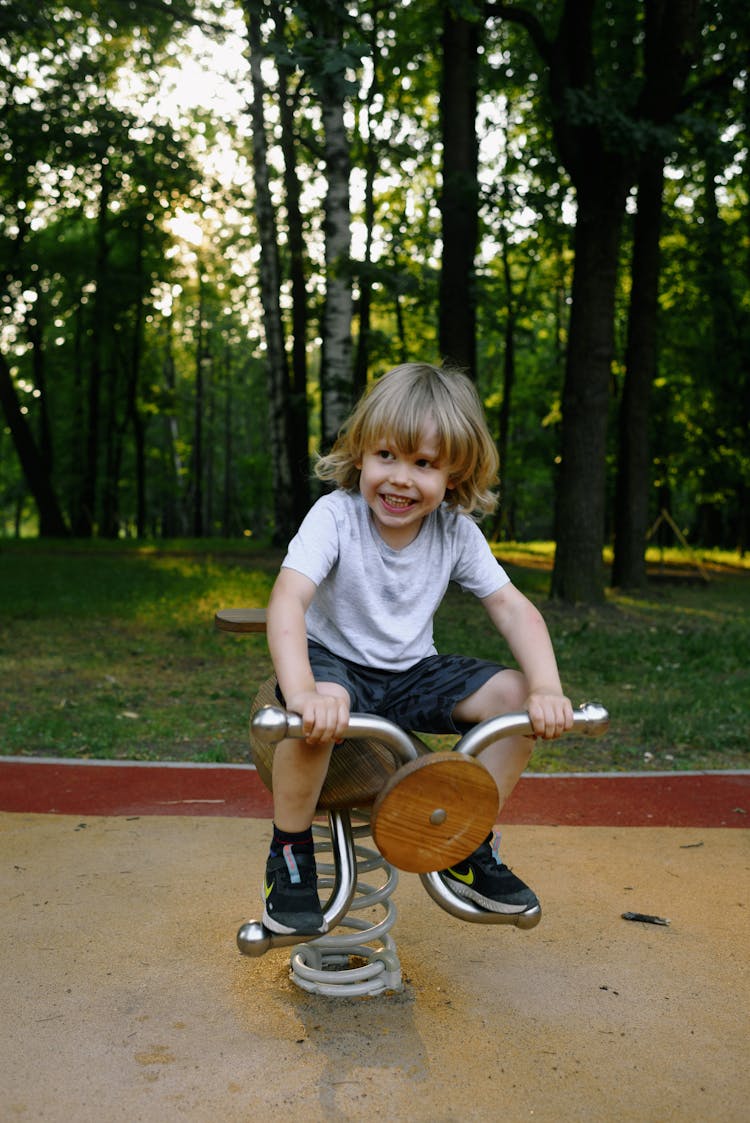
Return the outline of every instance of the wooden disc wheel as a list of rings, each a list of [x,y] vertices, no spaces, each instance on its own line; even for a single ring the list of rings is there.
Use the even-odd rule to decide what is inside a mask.
[[[430,753],[403,766],[388,781],[374,802],[371,817],[371,834],[382,856],[397,868],[410,872],[425,873],[443,869],[467,857],[488,836],[497,816],[498,794],[495,782],[485,767],[473,758],[454,752]]]

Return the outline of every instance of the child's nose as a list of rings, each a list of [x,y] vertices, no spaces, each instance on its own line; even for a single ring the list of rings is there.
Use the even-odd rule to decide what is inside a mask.
[[[405,486],[410,482],[411,476],[410,465],[403,460],[397,459],[392,462],[390,475],[392,482]]]

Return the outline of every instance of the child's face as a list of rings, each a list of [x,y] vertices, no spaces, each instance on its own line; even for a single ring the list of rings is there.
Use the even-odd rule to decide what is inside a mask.
[[[386,543],[396,549],[406,546],[417,536],[424,518],[442,503],[446,490],[452,486],[449,480],[449,467],[439,460],[437,431],[433,423],[425,427],[418,446],[413,453],[404,453],[392,442],[385,438],[366,450],[360,463],[360,490],[372,512],[377,529]]]

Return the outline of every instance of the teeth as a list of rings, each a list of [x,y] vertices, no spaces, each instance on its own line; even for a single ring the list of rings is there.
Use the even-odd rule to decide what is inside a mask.
[[[410,506],[412,501],[410,499],[402,497],[390,495],[384,495],[384,501],[389,505],[395,507],[405,507]]]

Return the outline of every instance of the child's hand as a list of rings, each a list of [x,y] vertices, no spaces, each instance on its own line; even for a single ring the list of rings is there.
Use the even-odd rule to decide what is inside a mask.
[[[561,735],[573,726],[573,709],[570,700],[563,695],[555,691],[536,690],[530,693],[524,707],[529,715],[535,736],[545,739],[553,739]]]
[[[301,715],[306,742],[311,745],[329,744],[343,739],[348,728],[350,707],[348,698],[342,698],[321,694],[315,691],[298,693],[287,700],[287,707],[290,711]]]

